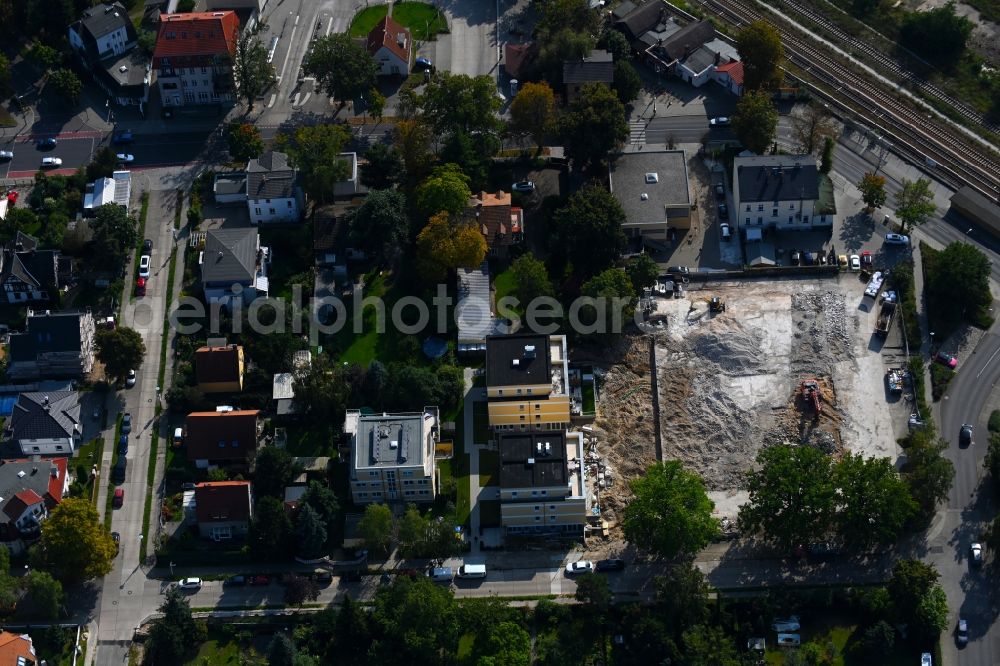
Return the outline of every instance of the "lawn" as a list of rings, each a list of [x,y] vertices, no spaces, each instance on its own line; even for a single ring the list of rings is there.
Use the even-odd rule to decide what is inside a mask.
[[[308,457],[331,456],[336,455],[327,427],[317,427],[313,428],[296,426],[286,428],[287,437],[286,450],[292,455],[298,457]]]
[[[590,415],[595,413],[596,409],[594,385],[592,381],[585,381],[582,385],[582,399],[583,403],[582,408],[583,415]]]
[[[75,459],[76,466],[82,466],[87,469],[88,475],[83,479],[77,479],[77,482],[84,486],[84,496],[89,498],[96,505],[97,499],[94,493],[97,486],[92,483],[92,478],[89,474],[90,466],[96,464],[99,468],[103,452],[103,445],[104,441],[102,437],[97,437],[83,445],[77,451],[77,455]]]
[[[388,9],[388,5],[380,4],[381,5],[372,6],[365,8],[357,13],[351,23],[349,31],[351,37],[366,37],[376,25],[387,15]]]
[[[499,483],[498,475],[499,477],[500,460],[498,451],[484,450],[479,452],[479,485],[482,487]]]
[[[238,664],[242,663],[240,659],[241,649],[236,643],[229,640],[220,640],[212,639],[200,644],[197,655],[186,663],[192,666],[200,666],[203,664]]]
[[[394,5],[392,15],[393,19],[409,29],[414,39],[420,41],[433,40],[436,34],[448,32],[448,26],[444,15],[434,6],[420,2],[399,2]]]
[[[810,616],[803,624],[803,629],[799,632],[803,644],[813,642],[824,648],[832,643],[835,649],[835,657],[829,662],[830,666],[866,666],[872,663],[870,655],[863,654],[857,649],[859,641],[863,640],[863,627],[852,624],[850,618],[823,611],[824,615]],[[891,656],[884,658],[879,662],[880,666],[903,666],[918,664],[921,652],[930,648],[930,646],[915,647],[903,642],[898,638]],[[773,648],[773,635],[767,639],[769,648],[765,656],[768,666],[783,666],[786,662],[785,655],[796,648]]]
[[[511,268],[507,268],[506,270],[500,273],[494,278],[495,300],[498,304],[506,296],[515,296],[516,283],[514,274]],[[520,315],[521,312],[520,308],[510,308]]]
[[[473,435],[474,443],[485,444],[490,438],[488,409],[488,405],[486,401],[477,401],[473,403]]]

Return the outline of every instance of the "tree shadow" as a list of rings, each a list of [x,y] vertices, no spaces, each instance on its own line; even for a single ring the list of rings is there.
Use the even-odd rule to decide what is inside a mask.
[[[871,239],[875,229],[875,223],[867,213],[859,212],[845,218],[841,227],[840,240],[843,245],[843,250],[846,252],[856,253],[861,249],[865,242]]]

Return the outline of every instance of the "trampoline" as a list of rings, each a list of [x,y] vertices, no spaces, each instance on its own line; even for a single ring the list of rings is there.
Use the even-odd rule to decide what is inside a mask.
[[[7,394],[5,395],[0,395],[0,416],[9,417],[12,413],[13,408],[17,400],[18,396],[17,394]]]
[[[437,337],[429,337],[423,344],[422,348],[423,352],[428,358],[433,359],[440,358],[446,354],[448,347],[447,342],[445,339]]]

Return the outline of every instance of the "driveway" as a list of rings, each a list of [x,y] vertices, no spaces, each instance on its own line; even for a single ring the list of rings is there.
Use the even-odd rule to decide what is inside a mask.
[[[495,76],[498,68],[499,50],[496,35],[498,3],[479,0],[445,0],[437,5],[446,12],[450,30],[450,34],[438,35],[434,45],[434,61],[438,69],[457,74],[465,74],[471,76],[487,74]],[[418,50],[423,56],[426,52],[426,47],[418,46]]]

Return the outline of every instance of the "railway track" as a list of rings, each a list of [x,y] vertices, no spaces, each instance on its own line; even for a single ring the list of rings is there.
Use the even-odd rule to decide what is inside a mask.
[[[1000,187],[1000,163],[995,154],[984,147],[971,145],[968,138],[952,127],[940,122],[934,123],[934,115],[924,115],[898,100],[895,96],[840,62],[826,49],[809,43],[770,20],[748,4],[739,0],[703,0],[713,11],[738,27],[761,19],[775,26],[781,36],[787,58],[837,93],[829,96],[830,101],[846,110],[892,141],[896,150],[905,153],[917,163],[931,164],[955,186],[970,185],[992,200],[996,200]]]

